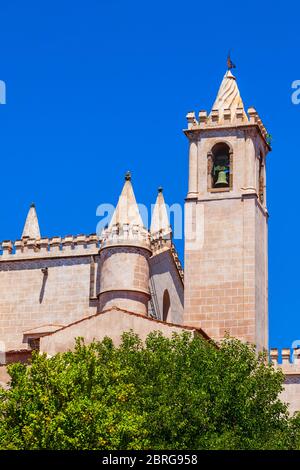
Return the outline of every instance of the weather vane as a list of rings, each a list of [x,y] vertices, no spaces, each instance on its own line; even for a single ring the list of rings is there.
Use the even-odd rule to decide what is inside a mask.
[[[227,61],[227,66],[228,70],[230,70],[237,67],[236,66],[232,61],[231,58],[230,51],[228,52]]]

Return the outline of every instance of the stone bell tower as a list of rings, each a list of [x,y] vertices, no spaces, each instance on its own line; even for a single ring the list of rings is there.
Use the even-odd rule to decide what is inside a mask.
[[[200,327],[214,339],[220,340],[227,331],[230,335],[255,344],[259,350],[268,347],[268,262],[267,233],[268,215],[266,203],[266,156],[270,148],[268,135],[255,109],[251,107],[246,114],[235,78],[229,69],[223,79],[211,112],[200,111],[198,121],[194,112],[187,114],[188,129],[184,131],[189,141],[189,184],[185,207],[185,283],[184,324]]]

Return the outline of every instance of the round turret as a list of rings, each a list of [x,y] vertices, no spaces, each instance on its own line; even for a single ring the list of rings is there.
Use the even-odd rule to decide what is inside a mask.
[[[119,199],[118,205],[111,222],[108,228],[103,231],[100,252],[100,277],[99,310],[103,311],[113,307],[119,308],[139,314],[147,315],[148,311],[148,304],[150,296],[149,289],[149,259],[151,255],[150,238],[148,231],[143,227],[143,223],[138,208],[133,191],[129,174],[127,172],[123,190]]]

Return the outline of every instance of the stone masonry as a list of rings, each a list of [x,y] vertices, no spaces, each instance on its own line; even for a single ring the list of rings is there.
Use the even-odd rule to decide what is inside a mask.
[[[265,194],[265,184],[261,184],[265,169],[265,159],[270,148],[266,138],[266,133],[255,110],[251,107],[246,115],[235,80],[230,71],[226,73],[213,108],[209,116],[205,111],[200,111],[198,122],[193,113],[188,114],[188,128],[185,133],[189,140],[190,147],[189,158],[189,188],[186,200],[185,243],[185,301],[184,320],[185,324],[201,327],[213,338],[218,340],[222,338],[226,332],[243,340],[256,344],[258,349],[268,349],[267,274],[267,221],[268,217]],[[228,149],[229,171],[228,184],[215,187],[211,185],[214,149],[221,145]],[[261,164],[260,175],[258,169]]]
[[[6,351],[23,349],[28,347],[25,331],[30,338],[30,330],[41,326],[46,333],[52,325],[65,325],[97,311],[97,300],[94,293],[92,265],[98,256],[98,241],[96,236],[82,237],[67,237],[58,243],[55,238],[49,241],[44,240],[33,250],[25,243],[21,252],[13,253],[4,253],[0,258],[0,338],[5,344]],[[56,245],[51,245],[54,240]]]
[[[134,194],[130,173],[126,174],[124,185],[110,224],[99,234],[44,238],[41,234],[35,206],[31,204],[20,240],[2,242],[0,255],[0,386],[8,379],[5,368],[1,364],[17,361],[28,361],[34,348],[50,355],[73,348],[75,337],[82,336],[86,342],[110,336],[117,345],[123,332],[133,330],[144,340],[151,331],[158,331],[167,336],[185,331],[219,342],[226,333],[256,345],[257,350],[268,350],[268,216],[266,194],[266,156],[271,149],[267,132],[256,110],[251,107],[246,111],[234,76],[229,69],[223,79],[211,112],[200,111],[198,117],[192,112],[187,115],[188,125],[184,132],[189,141],[189,172],[188,191],[185,203],[185,273],[182,268],[173,241],[167,208],[161,187],[158,191],[150,228],[144,226]],[[272,362],[284,372],[285,387],[281,398],[289,403],[291,413],[300,409],[300,361],[299,350],[284,349],[281,353],[273,349],[270,354]]]
[[[183,320],[183,286],[182,269],[173,244],[169,222],[159,216],[162,210],[163,198],[160,190],[159,207],[153,215],[153,226],[158,232],[152,233],[144,228],[138,210],[129,176],[128,174],[113,218],[109,227],[103,231],[100,237],[94,234],[88,236],[84,235],[47,238],[41,238],[35,206],[31,205],[25,224],[21,239],[14,242],[8,241],[2,242],[2,253],[0,257],[0,350],[4,358],[0,363],[6,361],[10,357],[28,357],[26,350],[39,347],[40,339],[50,333],[110,308],[116,308],[146,316],[150,315],[158,319],[162,319],[163,309],[163,296],[167,292],[170,299],[168,321],[174,322]],[[169,235],[169,243],[165,244],[160,241],[166,225],[168,225]],[[159,265],[159,271],[153,267]]]

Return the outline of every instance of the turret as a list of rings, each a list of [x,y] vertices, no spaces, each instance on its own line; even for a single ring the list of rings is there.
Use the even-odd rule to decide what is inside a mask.
[[[151,222],[150,232],[153,238],[157,238],[161,235],[170,237],[172,232],[170,224],[169,219],[168,213],[163,194],[163,187],[158,187],[158,193],[155,205],[153,211]]]
[[[170,224],[168,212],[165,202],[163,194],[163,188],[159,186],[157,198],[153,209],[151,223],[150,232],[151,236],[152,248],[153,252],[161,251],[159,250],[169,248],[172,246],[172,230]]]
[[[149,259],[151,255],[150,240],[149,232],[144,226],[138,207],[133,190],[130,173],[128,172],[125,177],[125,183],[119,199],[118,204],[108,228],[102,232],[100,254],[100,277],[99,310],[102,311],[112,307],[116,307],[140,314],[147,315],[148,309],[148,302],[150,297],[149,290]]]

